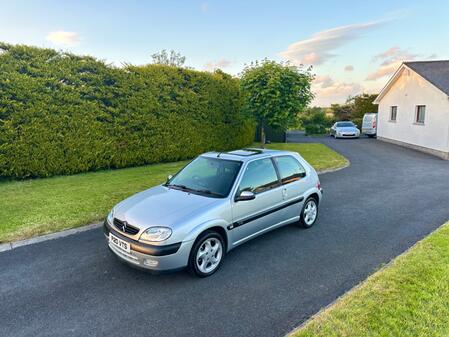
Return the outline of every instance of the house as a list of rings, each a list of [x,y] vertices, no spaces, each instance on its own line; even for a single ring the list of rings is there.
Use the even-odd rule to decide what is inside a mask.
[[[378,107],[378,126],[377,133],[378,139],[402,145],[427,152],[449,160],[449,60],[447,61],[428,61],[404,62],[384,87],[374,102]]]

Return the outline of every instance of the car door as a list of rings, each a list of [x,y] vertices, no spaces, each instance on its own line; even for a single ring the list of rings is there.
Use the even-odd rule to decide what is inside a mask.
[[[304,192],[307,190],[306,171],[302,165],[295,157],[288,155],[274,157],[273,159],[279,173],[282,187],[282,193],[284,204],[284,215],[283,213],[284,220],[291,220],[294,218],[299,216],[304,202]]]
[[[233,223],[229,227],[231,236],[234,245],[239,244],[273,226],[282,221],[282,210],[276,210],[283,202],[282,191],[279,179],[271,157],[257,159],[247,163],[238,186],[236,193],[237,196],[243,191],[249,191],[254,193],[255,197],[253,200],[236,201],[233,197],[232,204]]]

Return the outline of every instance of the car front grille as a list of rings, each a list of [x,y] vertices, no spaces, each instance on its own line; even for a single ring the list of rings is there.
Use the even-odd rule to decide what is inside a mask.
[[[131,235],[134,235],[138,233],[139,231],[139,229],[135,227],[124,221],[114,218],[113,221],[114,226],[119,230],[122,232],[127,233]]]

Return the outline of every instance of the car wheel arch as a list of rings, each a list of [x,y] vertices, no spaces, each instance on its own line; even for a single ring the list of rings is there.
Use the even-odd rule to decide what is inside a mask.
[[[312,193],[305,198],[306,201],[308,199],[313,197],[319,206],[320,200],[318,193],[314,192]]]
[[[209,221],[197,226],[187,235],[188,239],[186,241],[192,240],[196,241],[200,235],[206,231],[214,231],[219,233],[222,237],[224,241],[225,247],[225,251],[228,251],[229,243],[229,236],[226,227],[228,224],[225,220],[218,220]]]

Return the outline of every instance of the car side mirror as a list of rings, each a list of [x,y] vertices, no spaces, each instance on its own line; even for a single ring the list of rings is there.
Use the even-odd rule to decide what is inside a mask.
[[[166,183],[167,183],[174,177],[172,175],[168,175],[167,178]]]
[[[243,201],[252,200],[256,197],[254,193],[250,191],[242,191],[240,194],[235,197],[235,201]]]

